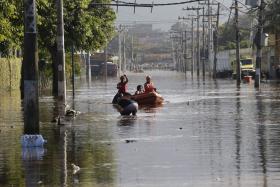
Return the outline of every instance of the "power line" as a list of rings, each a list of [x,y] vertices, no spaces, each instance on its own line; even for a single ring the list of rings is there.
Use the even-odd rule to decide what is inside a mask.
[[[142,4],[127,2],[123,1],[113,0],[112,1],[119,4],[120,5],[124,5],[123,4],[135,6],[139,5],[140,6],[166,6],[177,5],[191,3],[203,1],[206,1],[204,0],[192,0],[179,2],[169,3],[160,3]],[[120,4],[119,3],[122,3]]]
[[[176,23],[179,21],[175,19],[173,20],[139,20],[135,21],[131,20],[132,21],[128,20],[121,20],[115,22],[117,23],[149,23],[154,24],[169,23]]]

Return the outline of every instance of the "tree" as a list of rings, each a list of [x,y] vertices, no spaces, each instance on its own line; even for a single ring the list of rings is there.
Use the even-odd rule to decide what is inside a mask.
[[[280,24],[279,26],[280,20],[280,15],[279,17],[280,11],[280,1],[278,0],[272,0],[268,2],[266,3],[268,3],[265,9],[265,19],[264,28],[265,32],[267,32],[275,35],[275,55],[276,63],[280,64],[279,63],[280,51],[280,33],[279,35],[280,28]]]
[[[111,8],[102,6],[92,9],[88,7],[91,2],[105,3],[109,3],[109,0],[97,0],[93,1],[85,0],[64,0],[64,16],[65,42],[65,46],[66,50],[69,50],[73,43],[77,50],[95,50],[101,47],[105,44],[106,40],[109,40],[113,35],[115,29],[114,26],[114,21],[116,17],[114,12]],[[39,45],[44,48],[51,52],[51,48],[55,48],[56,42],[56,0],[38,0],[38,23]]]
[[[13,50],[20,49],[22,44],[23,38],[23,2],[22,0],[7,0],[3,1],[0,1],[0,10],[1,8],[0,17],[0,54],[3,56],[11,56],[13,55],[11,51]]]
[[[106,42],[110,40],[114,33],[114,21],[116,17],[114,11],[109,7],[104,6],[100,6],[95,8],[90,8],[89,4],[93,2],[100,3],[110,3],[110,0],[92,0],[94,1],[86,0],[64,0],[64,18],[65,40],[65,50],[69,52],[73,44],[76,50],[80,50],[93,51],[102,47]],[[49,54],[53,63],[53,82],[57,82],[57,77],[55,72],[57,72],[56,57],[56,21],[57,23],[56,14],[56,0],[37,0],[38,18],[38,24],[39,46],[39,50],[47,51]],[[55,94],[57,89],[55,83],[53,89]]]
[[[265,29],[272,32],[279,31],[280,29],[280,24],[279,26],[280,20],[280,15],[279,17],[280,9],[280,1],[278,0],[271,0],[270,2],[269,0],[265,10],[265,21],[266,19],[265,25]]]
[[[224,50],[231,49],[235,49],[235,39],[236,41],[235,34],[236,31],[235,26],[235,21],[236,20],[232,19],[227,23],[225,23],[219,27],[219,34],[220,32],[219,39],[219,44],[221,49]],[[241,48],[247,47],[251,45],[247,44],[249,43],[250,35],[251,28],[250,28],[252,20],[253,19],[245,15],[244,15],[240,17],[240,22],[239,26],[240,30],[240,42],[242,43]]]

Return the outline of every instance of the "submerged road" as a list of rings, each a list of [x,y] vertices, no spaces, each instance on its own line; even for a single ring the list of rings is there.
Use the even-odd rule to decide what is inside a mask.
[[[0,92],[0,186],[67,186],[112,187],[208,187],[242,186],[247,187],[257,187],[278,186],[280,178],[280,85],[263,84],[260,92],[256,91],[253,84],[242,84],[239,90],[233,80],[197,80],[185,79],[183,74],[166,71],[155,71],[136,74],[128,74],[129,82],[129,91],[133,94],[137,85],[144,83],[146,74],[152,75],[152,79],[158,90],[165,99],[164,106],[156,108],[141,108],[136,117],[121,117],[110,103],[116,91],[117,79],[108,79],[107,83],[94,79],[91,84],[81,83],[76,92],[76,97],[73,102],[69,89],[67,103],[82,113],[73,121],[69,121],[63,127],[51,123],[54,111],[54,101],[52,97],[44,96],[40,97],[40,132],[48,142],[43,149],[21,149],[20,140],[23,130],[22,108],[19,93],[6,94]],[[72,163],[80,167],[80,171],[76,172],[72,167]]]

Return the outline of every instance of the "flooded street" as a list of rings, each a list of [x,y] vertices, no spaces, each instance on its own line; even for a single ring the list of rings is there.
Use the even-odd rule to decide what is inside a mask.
[[[101,187],[200,187],[216,186],[221,187],[230,186],[259,187],[278,186],[280,181],[280,90],[277,84],[263,84],[260,92],[256,91],[253,84],[242,84],[241,88],[237,89],[234,80],[193,80],[189,77],[185,79],[184,74],[168,71],[155,71],[135,74],[128,73],[128,85],[130,93],[134,93],[137,85],[145,83],[145,74],[152,74],[152,79],[159,92],[165,99],[164,105],[156,108],[141,108],[138,112],[136,117],[121,117],[114,107],[110,104],[115,93],[118,79],[108,79],[107,84],[99,80],[92,80],[92,84],[82,83],[77,88],[74,102],[68,89],[68,104],[82,113],[74,121],[70,121],[61,126],[51,123],[54,113],[54,99],[49,96],[40,97],[40,132],[48,142],[43,149],[21,149],[20,138],[23,133],[23,114],[19,93],[0,93],[0,186],[68,186]],[[81,167],[80,171],[74,174],[72,163]]]

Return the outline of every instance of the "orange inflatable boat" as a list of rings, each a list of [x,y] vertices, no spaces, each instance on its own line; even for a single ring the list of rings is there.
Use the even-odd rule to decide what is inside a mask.
[[[148,93],[143,93],[135,95],[132,95],[130,98],[135,101],[140,105],[160,105],[162,104],[164,99],[163,98],[159,93],[155,92],[150,92]]]

